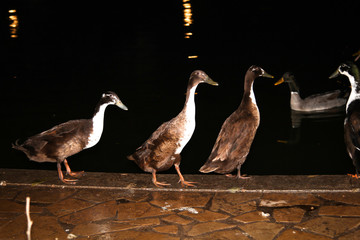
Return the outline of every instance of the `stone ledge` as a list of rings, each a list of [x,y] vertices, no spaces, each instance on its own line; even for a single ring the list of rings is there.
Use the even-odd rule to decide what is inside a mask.
[[[263,175],[261,176],[255,175],[245,180],[230,179],[222,175],[201,174],[195,175],[184,175],[185,179],[189,181],[199,182],[195,187],[181,187],[176,174],[158,174],[158,180],[168,182],[171,186],[162,188],[158,188],[153,185],[151,181],[151,174],[120,173],[86,172],[86,175],[81,178],[76,185],[67,185],[63,184],[58,180],[57,171],[41,170],[7,169],[0,169],[0,186],[31,186],[42,187],[65,188],[113,189],[141,190],[146,191],[172,191],[195,192],[261,192],[265,193],[272,192],[303,193],[344,192],[360,192],[360,180],[355,179],[345,175]]]

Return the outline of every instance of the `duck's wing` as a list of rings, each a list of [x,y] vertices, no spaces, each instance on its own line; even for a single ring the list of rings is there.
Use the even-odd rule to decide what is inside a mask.
[[[233,170],[239,163],[243,162],[248,154],[256,132],[259,123],[251,118],[242,117],[236,116],[234,112],[224,123],[222,126],[211,153],[203,167],[199,170],[202,172],[210,172],[214,171],[221,172],[228,172]]]
[[[134,160],[139,163],[140,162],[148,162],[146,163],[152,162],[156,165],[158,163],[163,161],[167,161],[173,155],[175,151],[178,146],[179,136],[178,131],[173,121],[168,121],[159,126],[151,135],[141,146],[136,149],[135,153],[134,153],[128,157],[130,160]]]
[[[352,158],[354,166],[356,167],[357,171],[360,171],[360,112],[356,111],[351,114],[347,119],[345,123],[345,141],[349,153]]]
[[[48,130],[28,138],[21,146],[24,150],[25,148],[29,154],[27,154],[29,158],[35,161],[54,161],[54,159],[61,159],[68,156],[72,155],[82,150],[85,145],[85,140],[81,134],[85,133],[86,129],[85,124],[91,124],[86,120],[72,120],[56,126]]]

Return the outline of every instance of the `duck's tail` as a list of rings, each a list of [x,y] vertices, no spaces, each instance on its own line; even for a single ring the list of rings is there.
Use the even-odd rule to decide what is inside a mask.
[[[128,155],[127,158],[128,160],[135,161],[135,157],[134,159],[133,155]]]
[[[26,149],[20,144],[19,143],[19,139],[18,139],[14,142],[16,143],[12,143],[12,148],[23,151]]]

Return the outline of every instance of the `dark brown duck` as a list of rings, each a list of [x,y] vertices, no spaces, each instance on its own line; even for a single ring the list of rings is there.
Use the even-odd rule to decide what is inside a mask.
[[[152,173],[152,181],[157,187],[164,186],[169,184],[157,181],[155,172],[168,170],[172,166],[174,165],[180,179],[182,186],[194,186],[192,182],[185,181],[180,171],[179,167],[181,159],[180,153],[190,139],[195,129],[195,104],[194,97],[197,86],[201,83],[206,83],[217,86],[218,84],[211,79],[205,72],[198,70],[191,73],[187,88],[185,105],[180,113],[174,118],[169,121],[164,123],[151,135],[149,139],[144,142],[132,155],[128,156],[128,160],[133,160],[143,171]]]
[[[213,172],[230,175],[237,168],[237,178],[245,178],[241,176],[240,169],[242,165],[245,161],[248,154],[260,122],[260,116],[253,90],[253,82],[259,76],[272,78],[274,77],[265,72],[262,68],[255,66],[251,66],[246,73],[244,84],[244,94],[240,105],[237,110],[230,115],[225,121],[222,126],[211,153],[206,162],[200,169],[200,172],[206,173]]]
[[[103,123],[105,110],[108,105],[115,105],[127,111],[127,107],[123,104],[115,93],[110,91],[103,94],[99,102],[96,107],[93,117],[89,119],[72,120],[53,127],[51,129],[30,137],[21,144],[17,141],[12,147],[25,153],[29,159],[38,162],[56,162],[59,178],[63,182],[67,184],[75,184],[78,179],[68,179],[64,178],[61,168],[61,163],[64,163],[68,175],[78,178],[82,176],[84,172],[72,172],[67,162],[66,158],[75,154],[87,148],[89,148],[97,144],[100,139],[103,129]]]

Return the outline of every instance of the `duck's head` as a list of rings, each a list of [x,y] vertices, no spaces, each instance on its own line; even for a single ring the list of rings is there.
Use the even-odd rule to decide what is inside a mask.
[[[285,72],[283,75],[274,85],[279,85],[285,82],[289,83],[294,82],[295,82],[295,75],[294,77],[293,73],[289,72]]]
[[[329,78],[334,78],[340,75],[344,75],[348,77],[350,80],[350,78],[354,78],[356,82],[360,83],[360,79],[359,70],[356,65],[352,62],[341,63],[340,65],[337,69]]]
[[[293,92],[299,92],[299,87],[297,85],[294,74],[290,72],[285,72],[283,75],[274,85],[279,85],[285,82],[288,83],[289,87],[292,93]]]
[[[253,75],[254,77],[255,78],[260,77],[273,78],[275,77],[271,75],[266,72],[260,67],[253,65],[248,69],[247,73]]]
[[[196,70],[192,72],[190,76],[190,80],[192,83],[192,85],[196,85],[200,83],[207,83],[211,85],[218,86],[219,84],[211,79],[204,71],[198,70]]]
[[[106,104],[107,105],[115,105],[124,110],[128,110],[128,109],[121,101],[117,95],[117,94],[111,91],[106,91],[108,92],[103,93],[100,101],[100,105]]]

